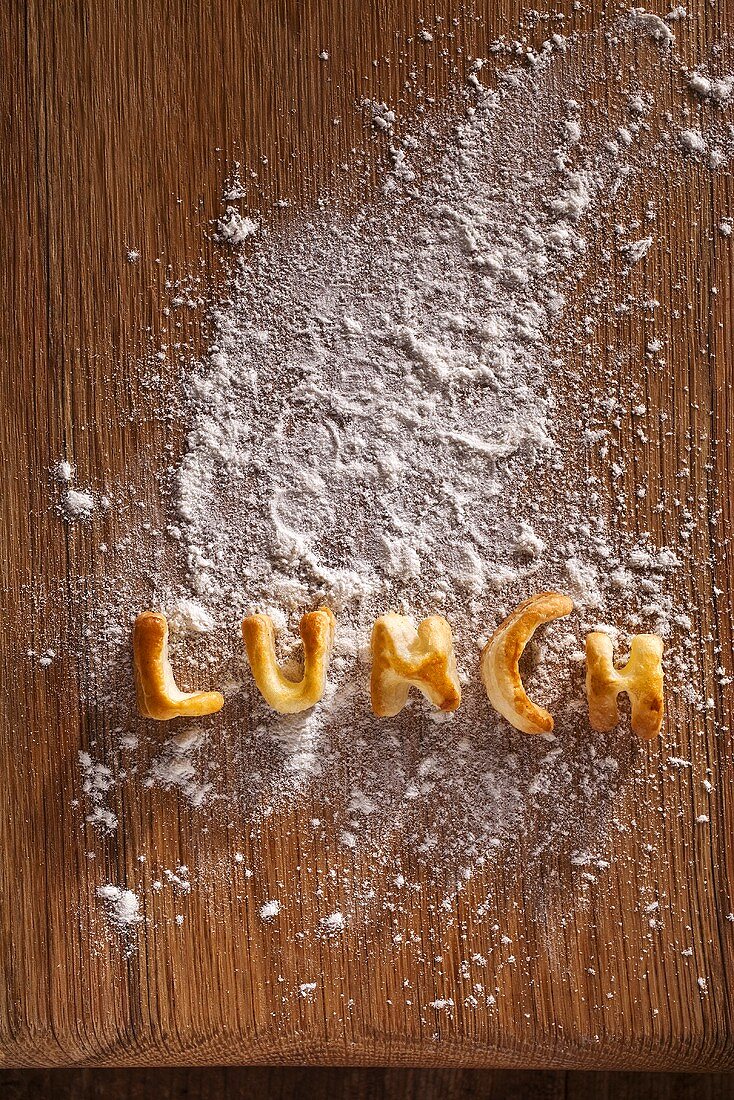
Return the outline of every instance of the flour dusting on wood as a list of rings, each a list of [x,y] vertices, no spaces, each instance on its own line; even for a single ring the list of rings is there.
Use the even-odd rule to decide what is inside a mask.
[[[710,59],[688,70],[675,54],[675,12],[665,19],[639,8],[589,40],[554,33],[538,51],[495,42],[487,52],[511,57],[485,87],[482,59],[468,59],[465,88],[448,112],[405,125],[393,105],[365,98],[365,123],[385,146],[386,165],[378,196],[362,207],[325,201],[278,227],[228,205],[213,230],[229,256],[226,278],[209,304],[209,352],[186,371],[175,399],[185,438],[182,455],[165,473],[167,516],[141,539],[145,578],[134,560],[119,569],[101,615],[89,622],[107,654],[93,670],[94,688],[114,716],[115,757],[80,753],[86,821],[103,836],[118,824],[117,790],[128,783],[140,799],[154,787],[173,792],[199,824],[241,815],[256,838],[273,814],[311,801],[313,838],[327,838],[347,859],[367,859],[381,885],[354,882],[311,934],[338,939],[361,904],[403,905],[409,868],[421,863],[454,897],[486,865],[523,858],[528,866],[558,857],[589,885],[607,870],[615,831],[632,827],[620,814],[651,768],[694,766],[676,754],[676,716],[686,704],[708,714],[715,653],[696,636],[681,581],[686,570],[713,568],[700,554],[709,532],[710,510],[690,506],[691,451],[680,456],[680,494],[664,496],[659,480],[629,461],[623,441],[631,435],[653,455],[671,434],[672,408],[649,409],[649,392],[666,370],[666,318],[642,289],[644,273],[666,243],[666,213],[647,197],[663,176],[727,170],[734,146],[729,114],[733,78]],[[433,711],[417,696],[394,721],[376,720],[369,710],[369,638],[372,621],[385,611],[446,615],[453,629],[464,699],[453,718]],[[664,745],[641,750],[624,724],[610,735],[590,731],[583,692],[585,632],[608,630],[621,661],[635,632],[656,631],[665,639],[669,705]],[[555,736],[544,742],[519,735],[491,710],[478,677],[479,651],[499,622],[521,599],[550,587],[570,594],[575,614],[546,628],[528,648],[524,676],[530,694],[556,716]],[[253,611],[272,614],[285,667],[298,671],[298,618],[324,602],[334,610],[338,624],[326,698],[305,716],[277,716],[259,699],[245,661],[238,622]],[[128,676],[130,623],[144,606],[166,611],[179,683],[221,689],[228,702],[218,718],[160,730],[133,717],[134,697],[117,679]],[[660,83],[672,74],[680,85],[676,114],[658,107],[655,85],[641,86],[619,58],[630,37],[653,54]],[[74,468],[65,459],[57,467],[58,508],[67,520],[91,521],[108,499],[70,487]],[[118,926],[140,921],[131,891],[107,884],[100,895]],[[604,110],[587,92],[606,65],[619,76]],[[649,338],[638,348],[624,345],[628,315],[643,317]],[[264,900],[259,919],[271,927],[287,902]],[[721,248],[730,248],[731,211],[717,211]],[[244,198],[238,166],[224,193],[228,204]],[[592,66],[584,79],[574,58],[584,48]],[[428,1007],[452,1013],[455,1000],[440,997]],[[316,983],[302,983],[298,996],[312,997]],[[630,380],[623,392],[615,386],[619,370]]]

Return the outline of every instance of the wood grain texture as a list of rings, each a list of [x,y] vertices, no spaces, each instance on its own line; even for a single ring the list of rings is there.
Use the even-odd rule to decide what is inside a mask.
[[[659,841],[643,861],[632,828],[614,837],[613,873],[572,901],[576,920],[534,910],[522,872],[487,872],[494,895],[507,899],[507,926],[522,952],[518,977],[506,973],[496,1012],[440,1016],[419,1006],[460,987],[464,943],[482,941],[471,915],[490,883],[476,880],[455,912],[443,913],[429,887],[414,927],[421,956],[395,950],[389,918],[351,929],[339,944],[298,945],[296,930],[316,923],[329,899],[329,871],[367,878],[371,869],[308,846],[302,828],[311,806],[278,815],[255,837],[244,818],[208,837],[229,867],[235,850],[264,853],[263,874],[273,889],[287,881],[302,900],[297,923],[271,928],[256,920],[258,897],[223,873],[192,897],[181,933],[171,933],[176,904],[161,898],[133,954],[100,940],[95,886],[134,875],[140,851],[153,852],[165,867],[198,856],[187,809],[165,792],[119,807],[124,824],[96,865],[85,857],[89,843],[73,800],[80,796],[78,748],[112,743],[104,711],[81,700],[82,660],[63,657],[44,672],[25,655],[54,643],[62,655],[75,651],[79,586],[107,583],[98,539],[112,541],[135,525],[133,509],[110,515],[102,532],[64,528],[50,507],[49,466],[63,452],[74,453],[83,481],[99,484],[102,470],[133,485],[146,516],[161,510],[149,456],[176,454],[181,428],[154,417],[155,395],[144,385],[140,362],[162,340],[197,339],[198,316],[182,315],[175,331],[163,314],[166,280],[200,265],[207,278],[217,279],[216,251],[206,237],[227,170],[235,159],[260,166],[249,182],[251,203],[275,218],[274,200],[288,198],[298,207],[362,174],[369,193],[377,155],[354,106],[365,94],[398,103],[410,68],[420,69],[425,98],[442,96],[453,74],[414,39],[418,17],[452,16],[449,3],[268,0],[203,4],[158,0],[11,3],[2,8],[3,288],[1,449],[4,461],[2,553],[2,807],[0,811],[0,1048],[6,1065],[102,1065],[318,1063],[712,1069],[732,1065],[732,960],[734,889],[730,748],[694,710],[677,715],[684,754],[715,766],[719,781],[706,806],[711,828],[696,830],[697,795],[685,771],[635,786],[636,820]],[[672,438],[639,452],[631,424],[620,429],[632,461],[671,482],[693,438],[692,483],[712,516],[699,552],[732,531],[732,271],[717,253],[716,219],[734,200],[731,176],[701,174],[670,184],[658,200],[671,214],[672,247],[652,252],[640,284],[666,304],[672,347],[669,372],[648,381],[649,405],[675,407]],[[732,671],[730,549],[711,577],[707,568],[687,578],[698,608],[697,636],[715,636],[720,664]],[[522,14],[518,0],[479,0],[475,18],[459,19],[451,49],[481,54],[488,39],[516,27]],[[731,0],[688,6],[697,21],[682,49],[709,44],[734,25]],[[676,902],[663,932],[651,932],[637,902],[644,887]],[[278,979],[307,981],[319,974],[319,996],[283,1006]],[[469,1078],[447,1077],[447,1095],[492,1096]],[[672,317],[673,290],[687,279],[692,306]],[[713,699],[720,724],[731,715],[731,687],[722,687]],[[639,523],[663,534],[667,521],[644,502]],[[63,585],[69,594],[63,606],[43,602],[43,592]],[[430,1096],[440,1078],[401,1077]],[[593,8],[577,17],[578,28],[597,26],[602,12]],[[353,146],[364,150],[364,163],[341,173]],[[398,997],[407,980],[415,991],[415,1009]],[[316,56],[326,43],[332,60],[326,72]],[[405,59],[387,64],[397,36]],[[130,246],[141,251],[140,265],[125,262]],[[710,993],[702,997],[696,975],[707,975]],[[696,945],[692,962],[679,953],[689,941]],[[630,320],[629,345],[643,339]],[[715,316],[709,306],[714,280],[718,291]]]

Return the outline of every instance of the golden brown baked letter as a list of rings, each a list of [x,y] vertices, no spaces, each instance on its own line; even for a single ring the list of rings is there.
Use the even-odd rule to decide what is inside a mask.
[[[539,625],[569,614],[573,609],[573,602],[569,597],[557,592],[543,592],[521,603],[499,626],[483,650],[480,659],[481,676],[493,707],[516,728],[528,734],[540,735],[552,732],[555,724],[548,711],[532,702],[525,691],[519,671],[519,662],[525,647]]]
[[[163,721],[180,716],[190,717],[207,715],[219,711],[224,704],[224,697],[218,692],[201,692],[185,693],[180,691],[176,684],[168,655],[168,622],[163,614],[147,611],[136,617],[133,633],[133,649],[136,690],[139,712],[145,717]]]
[[[633,637],[630,649],[630,658],[623,668],[615,669],[613,662],[613,642],[605,632],[591,632],[586,639],[587,676],[586,681],[590,724],[596,731],[607,732],[619,723],[617,697],[620,692],[626,692],[631,702],[631,729],[641,738],[647,740],[654,738],[660,731],[663,719],[663,670],[662,666],[663,640],[656,634],[643,634]]]
[[[442,711],[454,711],[460,706],[461,697],[450,625],[443,616],[432,616],[419,623],[417,630],[412,618],[392,613],[383,616],[375,622],[372,633],[372,656],[371,697],[374,714],[381,717],[393,717],[405,706],[411,686],[418,688],[426,698]]]
[[[275,638],[272,620],[267,614],[257,614],[245,618],[242,623],[242,634],[253,676],[259,690],[268,704],[280,713],[297,713],[313,707],[323,696],[336,621],[330,609],[321,606],[317,611],[305,614],[300,621],[299,630],[303,642],[304,668],[301,680],[296,682],[287,677],[278,666],[275,650]]]

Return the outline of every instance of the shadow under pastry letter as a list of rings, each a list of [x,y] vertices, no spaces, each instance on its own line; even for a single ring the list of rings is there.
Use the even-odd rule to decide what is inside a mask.
[[[336,620],[330,609],[321,606],[317,611],[305,614],[300,621],[299,630],[303,642],[304,658],[303,676],[299,682],[286,677],[278,665],[275,650],[275,633],[271,618],[264,614],[251,615],[243,620],[241,630],[250,665],[257,687],[267,703],[280,714],[293,714],[312,708],[324,695],[329,659],[333,643]]]

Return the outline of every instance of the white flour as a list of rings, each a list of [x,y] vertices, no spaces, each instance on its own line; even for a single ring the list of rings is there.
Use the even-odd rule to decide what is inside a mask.
[[[72,483],[76,474],[75,468],[68,460],[64,459],[57,462],[52,471],[55,480],[61,490],[61,495],[57,504],[58,513],[69,523],[78,522],[85,523],[91,520],[96,513],[106,511],[112,506],[108,495],[96,493],[89,489],[73,488]]]
[[[95,500],[90,492],[69,488],[64,492],[60,508],[65,518],[70,521],[77,520],[85,521],[91,518],[95,508]]]
[[[258,232],[258,225],[254,220],[244,217],[233,207],[228,207],[226,212],[219,220],[217,224],[217,237],[220,242],[235,247],[242,246],[247,240]],[[230,190],[230,194],[234,193]]]
[[[279,914],[281,906],[279,900],[269,900],[262,905],[259,910],[260,916],[263,921],[271,921]]]
[[[138,897],[132,890],[120,887],[113,884],[107,884],[97,888],[97,895],[105,904],[109,919],[115,928],[122,933],[130,931],[133,926],[141,922],[143,918],[139,910],[140,903]]]

